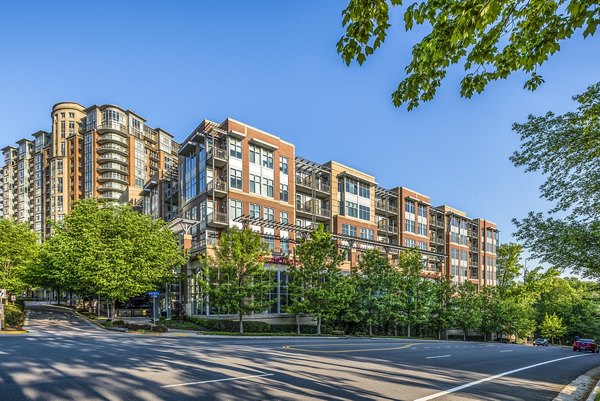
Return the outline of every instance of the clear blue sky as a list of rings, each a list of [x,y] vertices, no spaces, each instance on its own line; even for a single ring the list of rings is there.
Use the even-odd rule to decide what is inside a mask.
[[[114,103],[133,110],[148,119],[149,125],[162,127],[182,141],[203,118],[221,121],[229,116],[278,135],[296,145],[296,154],[320,162],[332,159],[372,174],[383,187],[405,186],[430,196],[434,205],[447,204],[468,212],[469,216],[489,219],[499,224],[502,242],[511,240],[513,217],[524,217],[529,210],[545,210],[548,206],[537,197],[541,178],[513,167],[508,158],[520,143],[510,124],[523,121],[529,113],[563,112],[573,107],[570,97],[600,79],[600,43],[596,37],[585,41],[579,38],[563,43],[561,51],[539,70],[547,82],[535,93],[522,90],[524,76],[517,74],[507,80],[492,84],[484,93],[468,101],[459,97],[460,66],[451,70],[436,99],[411,112],[393,107],[389,97],[403,75],[417,33],[405,34],[401,28],[401,13],[395,12],[388,41],[362,66],[345,67],[336,52],[335,45],[342,33],[341,13],[346,1],[220,1],[139,1],[39,1],[3,3],[0,15],[0,145],[5,146],[40,129],[50,130],[50,108],[56,102],[70,100],[86,105]]]

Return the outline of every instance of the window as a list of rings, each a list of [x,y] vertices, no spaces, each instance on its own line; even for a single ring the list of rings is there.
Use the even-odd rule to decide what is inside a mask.
[[[373,240],[374,240],[374,231],[370,229],[364,228],[360,228],[360,237],[364,239]]]
[[[289,252],[289,239],[285,238],[281,238],[280,241],[280,252],[284,254],[290,253]]]
[[[416,241],[414,239],[406,238],[405,241],[405,246],[411,248],[415,248],[416,244]]]
[[[69,112],[69,118],[75,118],[75,113],[73,112]]]
[[[250,148],[250,161],[251,163],[260,165],[261,163],[261,148],[251,145]]]
[[[347,224],[342,224],[342,234],[344,235],[356,237],[356,226],[351,225]]]
[[[427,243],[423,241],[419,241],[418,243],[418,247],[420,250],[424,250],[427,251],[428,249],[428,245]]]
[[[281,223],[288,224],[288,212],[286,212],[280,211],[280,221]]]
[[[405,210],[406,212],[414,214],[415,212],[415,205],[414,201],[406,201],[405,204]]]
[[[184,166],[185,179],[184,186],[184,198],[186,201],[194,198],[197,194],[197,182],[196,163],[197,159],[196,156],[196,152],[190,155],[185,157]]]
[[[456,249],[452,249],[451,251],[452,259],[457,259],[458,261],[458,250]]]
[[[280,156],[279,159],[279,168],[281,173],[284,174],[288,174],[288,160],[286,157]]]
[[[240,217],[242,214],[242,202],[240,201],[234,200],[230,200],[230,218],[233,219]]]
[[[346,215],[350,217],[358,217],[358,207],[357,203],[346,201]]]
[[[242,190],[242,172],[243,171],[232,168],[230,168],[230,188],[232,188]]]
[[[416,221],[407,219],[406,221],[405,219],[405,231],[408,232],[415,233],[415,222]]]
[[[363,220],[370,221],[370,207],[362,205],[359,205],[359,218]]]
[[[263,210],[264,214],[264,218],[266,221],[270,221],[273,222],[274,220],[274,209],[270,207],[264,207]]]
[[[249,175],[250,179],[249,181],[250,187],[250,191],[251,193],[260,195],[261,193],[261,177],[257,175],[251,174]]]
[[[280,184],[280,188],[279,199],[281,201],[288,202],[288,185],[282,184]]]
[[[451,242],[455,243],[459,243],[459,237],[458,233],[455,232],[451,232]]]
[[[274,198],[274,194],[273,181],[272,179],[264,178],[262,180],[263,184],[263,188],[262,195]]]
[[[230,142],[229,146],[230,152],[230,157],[240,159],[242,159],[242,149],[241,140],[234,138],[230,138]]]
[[[274,250],[274,237],[270,235],[265,235],[264,238],[264,243],[266,244],[268,252],[273,252]]]
[[[262,166],[270,169],[273,169],[273,152],[269,150],[263,148],[262,150],[261,148],[262,158]]]
[[[422,217],[427,218],[427,210],[425,205],[418,204],[418,215]]]
[[[420,235],[427,236],[427,225],[423,223],[418,223],[418,234]]]
[[[354,180],[347,178],[345,180],[346,188],[346,192],[354,194],[358,194],[358,189],[357,182]]]
[[[260,218],[261,216],[260,210],[260,206],[255,204],[250,204],[249,209],[249,213],[251,218]]]
[[[370,190],[369,185],[361,182],[359,182],[358,186],[359,192],[359,196],[369,199],[370,199]]]

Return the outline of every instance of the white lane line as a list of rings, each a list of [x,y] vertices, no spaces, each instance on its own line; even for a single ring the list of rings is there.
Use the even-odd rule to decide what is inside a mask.
[[[503,352],[513,352],[513,350],[501,350],[503,351],[498,351],[502,353]]]
[[[452,393],[459,391],[466,388],[474,386],[481,383],[489,381],[508,375],[521,371],[540,366],[552,363],[563,360],[585,356],[585,354],[581,355],[577,355],[566,357],[556,359],[535,364],[491,376],[469,383],[427,396],[414,400],[415,401],[426,401],[430,400]]]
[[[209,383],[226,381],[239,380],[261,377],[273,376],[275,374],[262,374],[258,375],[255,375],[239,377],[232,377],[228,378],[211,380],[194,382],[186,383],[182,383],[169,385],[161,386],[161,388],[168,388],[193,385]]]
[[[452,355],[442,355],[438,356],[434,356],[426,357],[426,359],[430,359],[441,358],[449,357]]]

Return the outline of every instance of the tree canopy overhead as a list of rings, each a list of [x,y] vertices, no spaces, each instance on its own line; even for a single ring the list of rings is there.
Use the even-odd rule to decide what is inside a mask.
[[[412,49],[412,60],[406,68],[407,75],[392,95],[394,106],[406,105],[409,110],[418,106],[420,102],[433,99],[450,66],[462,62],[465,72],[461,85],[461,96],[469,98],[476,92],[481,93],[489,82],[506,78],[514,72],[520,71],[528,75],[523,88],[535,90],[543,81],[537,70],[552,55],[560,50],[560,42],[571,37],[579,29],[585,38],[594,34],[600,21],[600,7],[595,0],[538,0],[436,1],[429,0],[410,3],[404,10],[404,28],[407,32],[417,25],[428,25],[432,31],[423,37]],[[361,64],[385,42],[390,26],[390,6],[403,6],[403,0],[350,0],[343,12],[343,25],[346,31],[337,44],[337,50],[346,64],[356,61]]]
[[[592,278],[600,278],[600,82],[588,88],[583,94],[573,97],[578,104],[577,110],[560,115],[549,112],[543,116],[529,116],[527,122],[514,125],[514,130],[521,136],[521,149],[513,154],[511,161],[518,167],[525,167],[526,172],[540,172],[547,178],[540,188],[542,198],[554,203],[549,215],[532,212],[522,221],[513,220],[517,227],[516,237],[532,252],[533,257],[561,268],[568,268]]]

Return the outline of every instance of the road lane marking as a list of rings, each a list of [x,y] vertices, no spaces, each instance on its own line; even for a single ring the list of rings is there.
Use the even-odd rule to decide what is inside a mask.
[[[513,350],[501,350],[503,351],[498,351],[502,353],[503,352],[513,352]]]
[[[409,348],[413,346],[420,344],[418,343],[414,343],[410,344],[406,344],[401,346],[395,347],[376,348],[360,349],[333,350],[317,350],[301,348],[298,348],[294,346],[286,345],[281,348],[288,350],[309,352],[318,353],[338,353],[361,352],[379,351],[390,350],[396,350]],[[360,344],[353,343],[351,344],[332,344],[335,345],[362,345]],[[322,344],[325,345],[333,345],[331,344]],[[308,345],[303,345],[304,348]],[[316,346],[315,344],[310,346]]]
[[[161,386],[161,388],[169,388],[176,387],[193,385],[210,383],[226,381],[239,380],[244,380],[252,378],[265,377],[272,376],[275,374],[261,374],[259,375],[254,375],[238,377],[234,377],[219,379],[203,381],[184,383],[174,384]]]
[[[436,393],[414,400],[415,401],[426,401],[434,399],[448,394],[453,393],[472,386],[489,381],[521,371],[548,364],[568,359],[586,356],[585,354],[581,355],[577,355],[566,357],[556,359],[535,364],[516,369],[488,377],[469,383]]]
[[[449,357],[452,355],[442,355],[438,356],[434,356],[426,357],[426,359],[430,359],[441,358]]]

